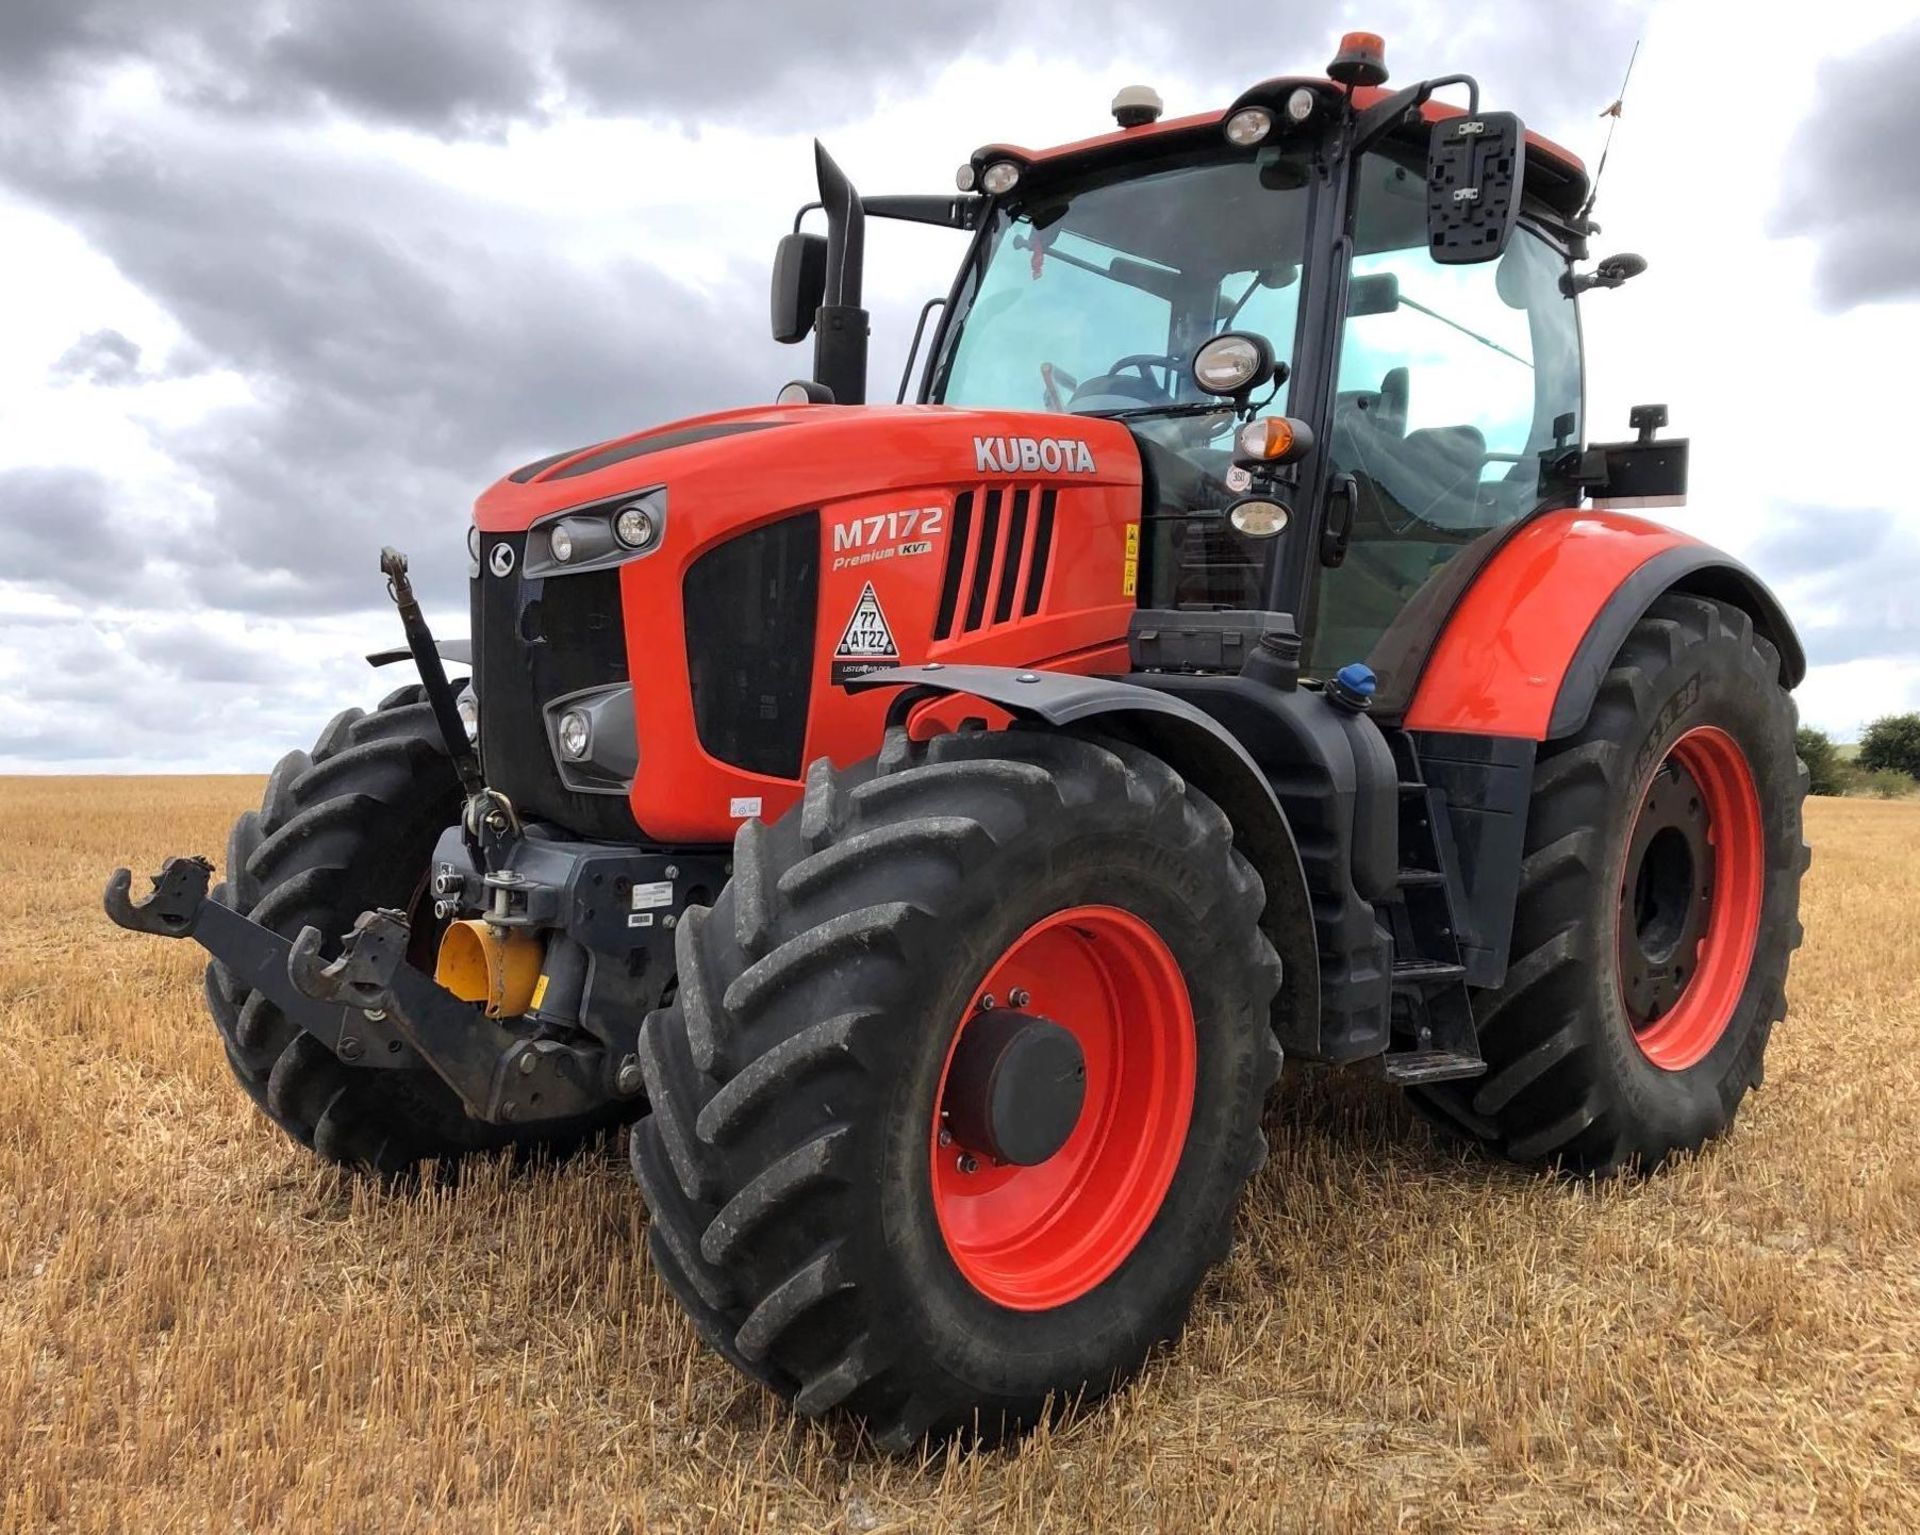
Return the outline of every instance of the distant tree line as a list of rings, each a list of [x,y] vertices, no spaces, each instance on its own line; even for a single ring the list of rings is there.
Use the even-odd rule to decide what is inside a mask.
[[[1920,712],[1883,716],[1868,726],[1850,762],[1825,732],[1802,726],[1797,733],[1797,752],[1809,771],[1811,794],[1831,796],[1862,794],[1887,799],[1903,797],[1920,789]]]

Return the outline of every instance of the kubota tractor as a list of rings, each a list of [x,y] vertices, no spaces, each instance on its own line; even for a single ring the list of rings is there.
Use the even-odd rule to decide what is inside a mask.
[[[435,648],[396,553],[381,558],[422,681],[336,718],[234,827],[220,886],[203,859],[173,859],[138,903],[123,869],[106,892],[114,920],[211,950],[206,995],[236,1075],[267,1116],[326,1159],[389,1173],[500,1148],[565,1148],[628,1121],[655,1266],[714,1349],[810,1415],[847,1408],[892,1446],[967,1427],[992,1436],[1124,1378],[1182,1323],[1265,1150],[1261,1110],[1282,1060],[1373,1064],[1437,1122],[1516,1161],[1580,1173],[1652,1168],[1728,1129],[1781,1015],[1805,854],[1792,700],[1804,657],[1775,599],[1733,559],[1618,508],[1673,502],[1685,488],[1686,443],[1657,437],[1664,408],[1637,408],[1632,441],[1587,441],[1577,299],[1645,267],[1628,255],[1586,269],[1590,195],[1582,165],[1452,76],[1388,93],[1379,39],[1352,34],[1324,78],[1269,79],[1221,110],[1164,122],[1150,90],[1121,92],[1117,130],[1046,152],[991,144],[960,169],[957,194],[862,198],[820,152],[820,234],[787,235],[774,266],[775,335],[815,338],[814,372],[769,407],[729,411],[542,458],[485,491],[470,529],[472,642]],[[970,235],[910,404],[867,406],[861,274],[865,218],[918,219]]]

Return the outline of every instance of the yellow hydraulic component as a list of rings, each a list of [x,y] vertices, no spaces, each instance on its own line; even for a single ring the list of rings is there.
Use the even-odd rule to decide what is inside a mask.
[[[517,1017],[532,1008],[544,956],[544,945],[524,931],[498,929],[480,919],[452,922],[442,939],[437,958],[435,980],[460,1000],[484,1003],[487,1017]]]

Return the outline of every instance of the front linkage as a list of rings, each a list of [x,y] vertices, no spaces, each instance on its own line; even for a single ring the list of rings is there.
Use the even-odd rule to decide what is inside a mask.
[[[332,961],[321,958],[322,934],[309,925],[291,942],[206,896],[212,865],[201,857],[167,859],[147,899],[132,900],[130,871],[115,870],[103,903],[110,918],[129,930],[170,938],[191,937],[344,1062],[364,1069],[432,1069],[456,1092],[472,1117],[501,1125],[567,1119],[593,1111],[615,1096],[634,1097],[641,1086],[635,1051],[639,1017],[629,1014],[616,1040],[517,1033],[450,993],[405,961],[413,934],[403,912],[382,909],[363,914]]]
[[[382,908],[362,912],[330,961],[322,957],[323,933],[307,924],[290,939],[207,895],[213,865],[201,856],[167,859],[146,899],[134,900],[127,868],[114,871],[103,898],[108,917],[128,930],[169,938],[194,938],[248,989],[260,993],[342,1062],[358,1069],[394,1071],[430,1069],[450,1087],[472,1119],[518,1127],[573,1120],[642,1093],[637,1039],[644,1015],[665,1000],[674,968],[674,931],[687,905],[709,902],[729,872],[722,857],[527,836],[507,799],[483,785],[432,636],[409,587],[405,557],[385,549],[381,562],[431,705],[467,798],[460,825],[446,828],[432,854],[429,914]],[[506,1006],[463,999],[409,962],[424,914],[440,925],[470,912],[493,944],[515,943],[537,959],[538,979]]]

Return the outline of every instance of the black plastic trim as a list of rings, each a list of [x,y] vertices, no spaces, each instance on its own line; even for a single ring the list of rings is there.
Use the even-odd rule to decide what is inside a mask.
[[[1627,637],[1658,597],[1671,590],[1728,602],[1750,614],[1759,633],[1774,645],[1780,656],[1782,686],[1791,689],[1805,679],[1806,653],[1780,603],[1755,574],[1730,556],[1706,545],[1679,545],[1645,562],[1616,588],[1587,631],[1563,675],[1544,738],[1554,741],[1583,728],[1603,679]]]
[[[1508,964],[1535,767],[1536,743],[1527,739],[1433,732],[1408,732],[1424,782],[1442,795],[1455,866],[1450,872],[1458,921],[1457,942],[1468,986],[1494,989],[1504,982]]]
[[[593,444],[565,450],[543,457],[520,467],[507,476],[514,483],[527,483],[536,478],[539,474],[564,460],[588,450]]]
[[[780,423],[760,421],[709,423],[709,424],[654,434],[593,453],[570,462],[546,477],[550,481],[574,477],[657,452],[720,438],[767,429]]]
[[[934,639],[945,639],[952,634],[958,608],[959,588],[971,539],[974,491],[963,491],[956,496],[954,507],[954,526],[949,538],[933,635]]]

